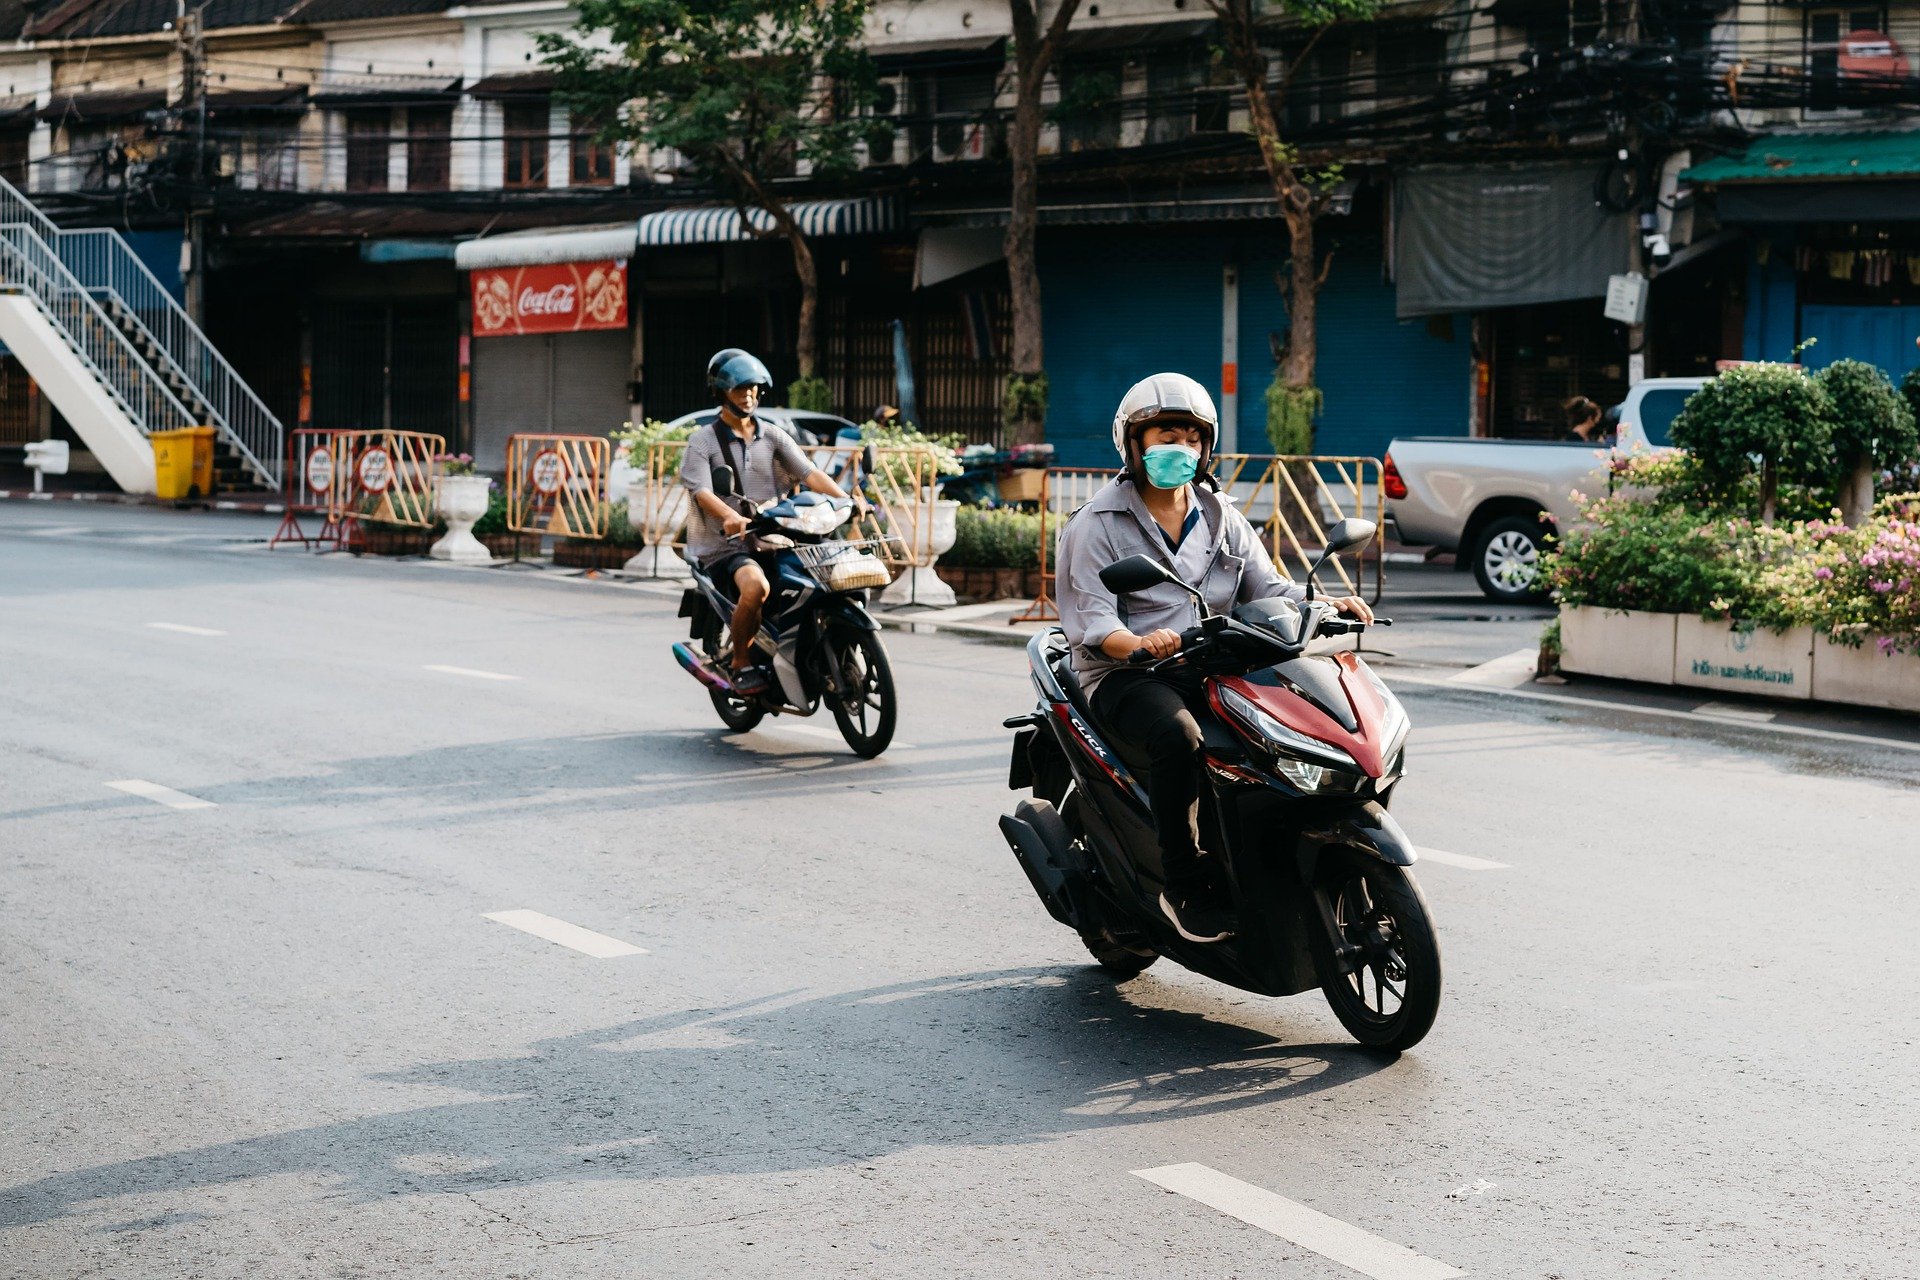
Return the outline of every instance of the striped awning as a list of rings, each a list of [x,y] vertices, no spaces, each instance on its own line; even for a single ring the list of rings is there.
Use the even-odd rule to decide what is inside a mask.
[[[637,221],[638,241],[641,246],[667,246],[735,242],[758,238],[747,230],[736,207],[728,205],[663,210],[645,215]],[[816,237],[860,235],[899,230],[903,225],[896,201],[883,196],[791,202],[787,207],[805,236]],[[754,227],[770,232],[774,225],[772,216],[757,208],[750,213]]]

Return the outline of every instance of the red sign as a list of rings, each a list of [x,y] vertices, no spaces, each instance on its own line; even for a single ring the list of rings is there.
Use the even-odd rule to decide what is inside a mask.
[[[1900,45],[1889,35],[1869,29],[1851,31],[1840,42],[1838,64],[1843,75],[1852,78],[1898,81],[1905,78],[1908,70],[1907,59]]]
[[[361,454],[357,466],[361,487],[369,492],[376,493],[384,492],[390,485],[394,476],[392,458],[387,449],[374,445]]]
[[[625,261],[602,261],[477,270],[471,272],[473,333],[475,337],[618,329],[627,327],[627,273]]]
[[[532,487],[541,494],[549,496],[558,493],[564,480],[565,466],[560,454],[552,449],[543,449],[534,456],[529,465],[529,471]]]

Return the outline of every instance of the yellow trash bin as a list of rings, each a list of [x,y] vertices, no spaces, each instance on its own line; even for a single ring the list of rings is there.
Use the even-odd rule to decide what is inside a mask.
[[[200,426],[189,429],[192,439],[192,483],[195,497],[212,498],[214,491],[214,443],[216,435],[215,429],[209,426]]]
[[[177,500],[187,498],[194,483],[195,428],[151,432],[149,438],[154,454],[157,496],[164,500]]]

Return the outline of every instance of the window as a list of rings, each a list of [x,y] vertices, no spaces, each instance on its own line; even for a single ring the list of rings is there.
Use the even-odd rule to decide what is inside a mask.
[[[1146,67],[1149,100],[1146,139],[1149,144],[1175,142],[1197,133],[1225,132],[1230,109],[1229,93],[1209,86],[1213,78],[1211,51],[1190,46],[1150,52]]]
[[[409,191],[447,191],[450,185],[452,109],[415,107],[408,112],[407,185]]]
[[[261,190],[295,190],[298,186],[298,154],[295,125],[290,124],[267,124],[253,129],[254,164],[253,168],[254,186]]]
[[[1643,397],[1640,407],[1640,426],[1649,445],[1665,448],[1669,443],[1669,429],[1693,391],[1676,389],[1649,390]]]
[[[598,125],[588,118],[575,117],[572,121],[572,132],[570,136],[570,184],[574,186],[610,186],[614,180],[614,148],[612,143],[600,140],[597,135]]]
[[[550,109],[547,100],[543,98],[535,102],[508,103],[503,106],[504,140],[503,186],[508,189],[544,189],[547,184]]]
[[[1119,146],[1121,127],[1120,97],[1124,73],[1124,62],[1118,59],[1087,59],[1063,67],[1060,75],[1061,93],[1057,114],[1061,124],[1062,149],[1066,151],[1105,150]]]
[[[31,127],[24,129],[11,128],[0,131],[0,177],[24,191],[28,186],[29,152]]]
[[[1886,14],[1883,8],[1810,9],[1805,16],[1805,43],[1807,74],[1807,110],[1813,112],[1833,111],[1842,107],[1840,85],[1852,72],[1842,67],[1843,46],[1850,35],[1859,32],[1885,32]]]
[[[391,141],[391,112],[383,109],[346,112],[346,189],[351,192],[383,192],[388,190]]]

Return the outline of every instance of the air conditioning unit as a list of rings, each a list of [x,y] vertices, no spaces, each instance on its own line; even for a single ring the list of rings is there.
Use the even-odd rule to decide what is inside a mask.
[[[910,161],[908,138],[903,118],[908,113],[909,89],[907,75],[882,76],[878,81],[876,99],[869,112],[872,116],[890,122],[886,133],[878,132],[866,143],[866,163],[870,165],[887,165],[904,164]]]
[[[982,159],[987,155],[989,134],[986,124],[978,119],[944,118],[936,121],[933,132],[933,152],[935,161],[944,162]]]

